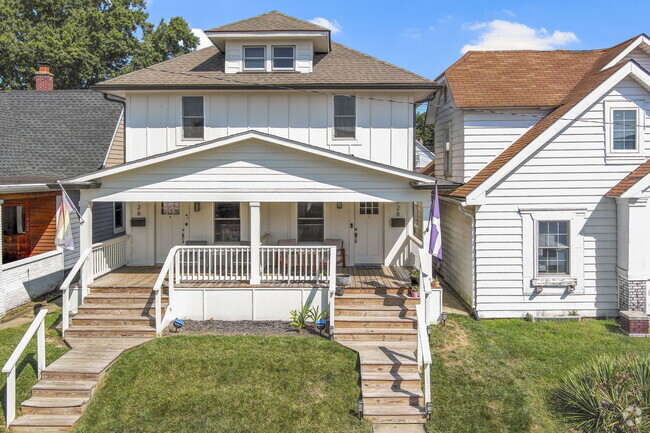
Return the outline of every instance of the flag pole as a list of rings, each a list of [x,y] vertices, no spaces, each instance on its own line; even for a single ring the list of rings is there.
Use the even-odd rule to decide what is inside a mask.
[[[69,196],[63,186],[59,180],[57,180],[57,182],[60,187],[62,191],[62,195],[63,193],[67,198],[72,208],[78,216],[81,224],[84,222],[82,216],[80,212],[77,208],[74,203]]]

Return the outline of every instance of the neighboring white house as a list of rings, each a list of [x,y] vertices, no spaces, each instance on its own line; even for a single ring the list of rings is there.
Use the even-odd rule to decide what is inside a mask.
[[[436,161],[425,173],[464,184],[443,198],[442,218],[444,258],[438,271],[480,317],[491,318],[533,315],[566,315],[575,312],[587,316],[615,316],[626,309],[646,313],[650,272],[650,209],[647,203],[650,192],[649,164],[650,150],[649,118],[650,102],[650,39],[642,34],[611,48],[591,51],[526,51],[468,52],[435,81],[444,87],[429,106],[428,123],[435,124]]]
[[[415,172],[414,108],[432,95],[439,86],[427,79],[334,42],[328,29],[275,12],[205,31],[213,46],[97,84],[93,89],[126,101],[126,163],[71,179],[66,183],[88,186],[80,192],[85,219],[92,220],[92,203],[126,202],[127,264],[149,266],[163,264],[175,246],[243,246],[236,259],[250,263],[249,284],[260,283],[260,247],[343,245],[346,265],[403,266],[413,264],[418,248],[425,248],[415,222],[427,217],[433,179]],[[234,293],[225,315],[211,307],[219,295],[208,289],[175,291],[175,303],[186,310],[178,317],[203,318],[257,318],[252,307]],[[299,303],[291,292],[274,291],[284,299],[265,318],[285,318]],[[87,247],[92,233],[89,226],[82,230],[82,244]],[[315,300],[327,302],[326,291]]]

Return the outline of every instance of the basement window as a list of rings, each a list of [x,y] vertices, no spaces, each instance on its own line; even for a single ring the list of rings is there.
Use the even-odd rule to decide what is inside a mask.
[[[183,139],[204,139],[204,101],[202,96],[184,96],[182,99],[182,110],[183,132]]]

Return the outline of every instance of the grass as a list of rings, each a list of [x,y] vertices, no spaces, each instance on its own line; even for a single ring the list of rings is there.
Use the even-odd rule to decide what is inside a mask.
[[[225,432],[371,432],[370,424],[356,418],[352,412],[359,397],[359,377],[356,353],[325,339],[276,336],[202,336],[175,336],[157,339],[124,354],[109,371],[103,384],[74,431],[87,433],[100,432],[176,433]]]
[[[650,339],[630,338],[619,333],[617,323],[612,320],[584,320],[580,322],[546,322],[532,323],[517,319],[475,321],[467,317],[453,316],[444,327],[434,327],[432,338],[432,397],[434,405],[433,417],[428,426],[430,432],[479,433],[483,432],[506,433],[564,433],[571,430],[556,409],[554,397],[563,378],[570,370],[604,354],[619,355],[650,354]]]
[[[18,410],[23,401],[31,398],[31,387],[37,382],[36,339],[34,336],[17,363],[16,378],[16,406]],[[61,309],[46,315],[45,321],[46,325],[46,360],[47,366],[69,350],[63,343],[57,330],[53,329],[53,325],[61,320]],[[0,362],[3,366],[10,356],[30,325],[30,323],[16,327],[0,330]],[[0,379],[2,407],[1,422],[5,425],[6,391],[6,374],[0,374]],[[0,430],[6,431],[1,426]]]

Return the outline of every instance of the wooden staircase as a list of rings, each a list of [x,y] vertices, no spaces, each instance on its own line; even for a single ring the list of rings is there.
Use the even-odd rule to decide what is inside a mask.
[[[12,433],[57,433],[69,431],[75,422],[80,418],[103,376],[114,361],[125,351],[155,338],[154,296],[151,288],[114,288],[99,287],[91,289],[66,332],[65,340],[73,349],[45,368],[40,381],[32,388],[32,398],[22,403],[21,409],[22,415],[14,420],[9,429]],[[163,296],[163,314],[167,304],[167,298]]]
[[[361,369],[361,381],[364,418],[376,423],[423,423],[427,420],[424,406],[424,399],[415,351],[417,347],[417,325],[415,307],[420,299],[408,297],[408,288],[403,287],[364,288],[347,288],[344,295],[335,297],[335,340],[359,353]]]

